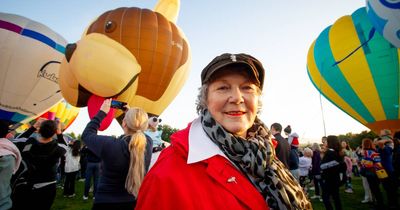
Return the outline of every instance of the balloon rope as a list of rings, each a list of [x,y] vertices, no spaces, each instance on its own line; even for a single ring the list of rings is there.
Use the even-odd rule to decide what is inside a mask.
[[[321,78],[319,84],[319,93],[320,91],[319,97],[321,112],[322,116],[322,120],[324,131],[324,136],[326,136],[326,129],[325,120],[323,107],[322,100],[322,81],[324,68],[322,68],[321,73]]]
[[[375,28],[372,28],[370,31],[369,35],[368,40],[364,41],[361,45],[354,50],[342,59],[334,63],[332,66],[333,67],[339,64],[343,61],[345,60],[353,54],[358,50],[369,42],[373,37],[375,33]]]
[[[321,98],[322,93],[320,92],[319,98],[320,100],[320,104],[322,116],[322,119],[324,131],[324,136],[326,136],[326,129],[325,120],[323,107],[322,100],[322,96]]]

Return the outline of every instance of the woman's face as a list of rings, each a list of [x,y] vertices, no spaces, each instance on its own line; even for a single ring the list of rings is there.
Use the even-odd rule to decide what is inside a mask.
[[[347,143],[344,141],[342,141],[341,144],[342,148],[346,148],[347,147]]]
[[[326,138],[322,138],[322,142],[323,146],[327,147],[327,139]]]
[[[248,75],[242,72],[229,70],[228,68],[215,73],[214,77],[215,79],[209,84],[207,95],[207,107],[212,117],[228,131],[234,134],[245,138],[248,130],[253,124],[257,114],[258,108],[258,103],[260,95],[258,91],[258,87],[250,80]]]

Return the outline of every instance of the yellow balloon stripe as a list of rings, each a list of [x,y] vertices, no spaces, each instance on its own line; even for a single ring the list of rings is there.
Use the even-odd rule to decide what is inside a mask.
[[[64,117],[64,113],[66,110],[66,103],[65,101],[61,101],[63,102],[59,103],[57,107],[58,107],[56,114],[56,118],[60,119],[60,120],[62,123],[61,119],[63,115]]]
[[[365,124],[368,122],[360,115],[344,100],[340,96],[326,81],[322,76],[319,71],[315,62],[314,56],[314,52],[315,40],[312,44],[308,53],[308,67],[309,75],[314,84],[320,92],[324,94],[324,96],[338,107],[339,107],[345,112],[349,115],[355,118],[355,119],[363,124]]]
[[[64,116],[61,121],[62,122],[66,123],[65,124],[72,120],[73,118],[77,116],[80,110],[79,108],[74,107],[70,107],[70,108],[66,110],[68,110],[67,114],[66,112]]]
[[[57,113],[58,107],[58,106],[61,102],[57,103],[56,105],[52,106],[50,110],[47,112]]]
[[[370,70],[363,48],[362,47],[348,58],[342,62],[338,64],[339,68],[349,84],[376,121],[385,120],[386,116]],[[340,60],[347,56],[355,49],[361,45],[358,35],[353,22],[351,16],[344,16],[335,22],[335,24],[331,27],[329,39],[331,49],[336,61]]]
[[[71,117],[71,113],[74,113],[72,112],[74,108],[75,109],[77,108],[73,107],[66,107],[62,115],[61,114],[60,122],[63,122],[65,125],[65,122],[69,120]]]
[[[47,111],[48,115],[47,117],[53,117],[49,114],[52,113],[54,117],[59,119],[60,122],[64,124],[65,128],[69,128],[68,127],[73,121],[76,118],[80,111],[80,108],[75,107],[69,104],[64,100],[62,100],[52,107]],[[25,122],[24,123],[24,124],[17,128],[17,132],[21,133],[30,127],[29,122],[34,119],[30,119],[29,121]],[[45,114],[44,112],[40,115]],[[49,119],[51,118],[46,118]]]

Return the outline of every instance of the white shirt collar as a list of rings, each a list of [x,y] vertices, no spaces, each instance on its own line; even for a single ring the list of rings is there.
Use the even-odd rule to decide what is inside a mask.
[[[195,163],[207,159],[216,155],[220,155],[226,158],[225,154],[222,152],[216,144],[212,142],[203,129],[201,122],[199,117],[192,122],[189,132],[188,149],[188,157],[187,164]]]

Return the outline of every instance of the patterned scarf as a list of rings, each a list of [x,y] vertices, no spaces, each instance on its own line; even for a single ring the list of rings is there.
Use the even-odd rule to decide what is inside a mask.
[[[268,128],[257,117],[252,127],[248,131],[246,139],[232,134],[227,131],[213,119],[206,108],[201,114],[202,127],[209,137],[223,152],[247,177],[251,182],[255,186],[265,199],[270,209],[275,210],[282,210],[313,209],[310,203],[301,187],[282,162],[275,158],[275,152]]]

